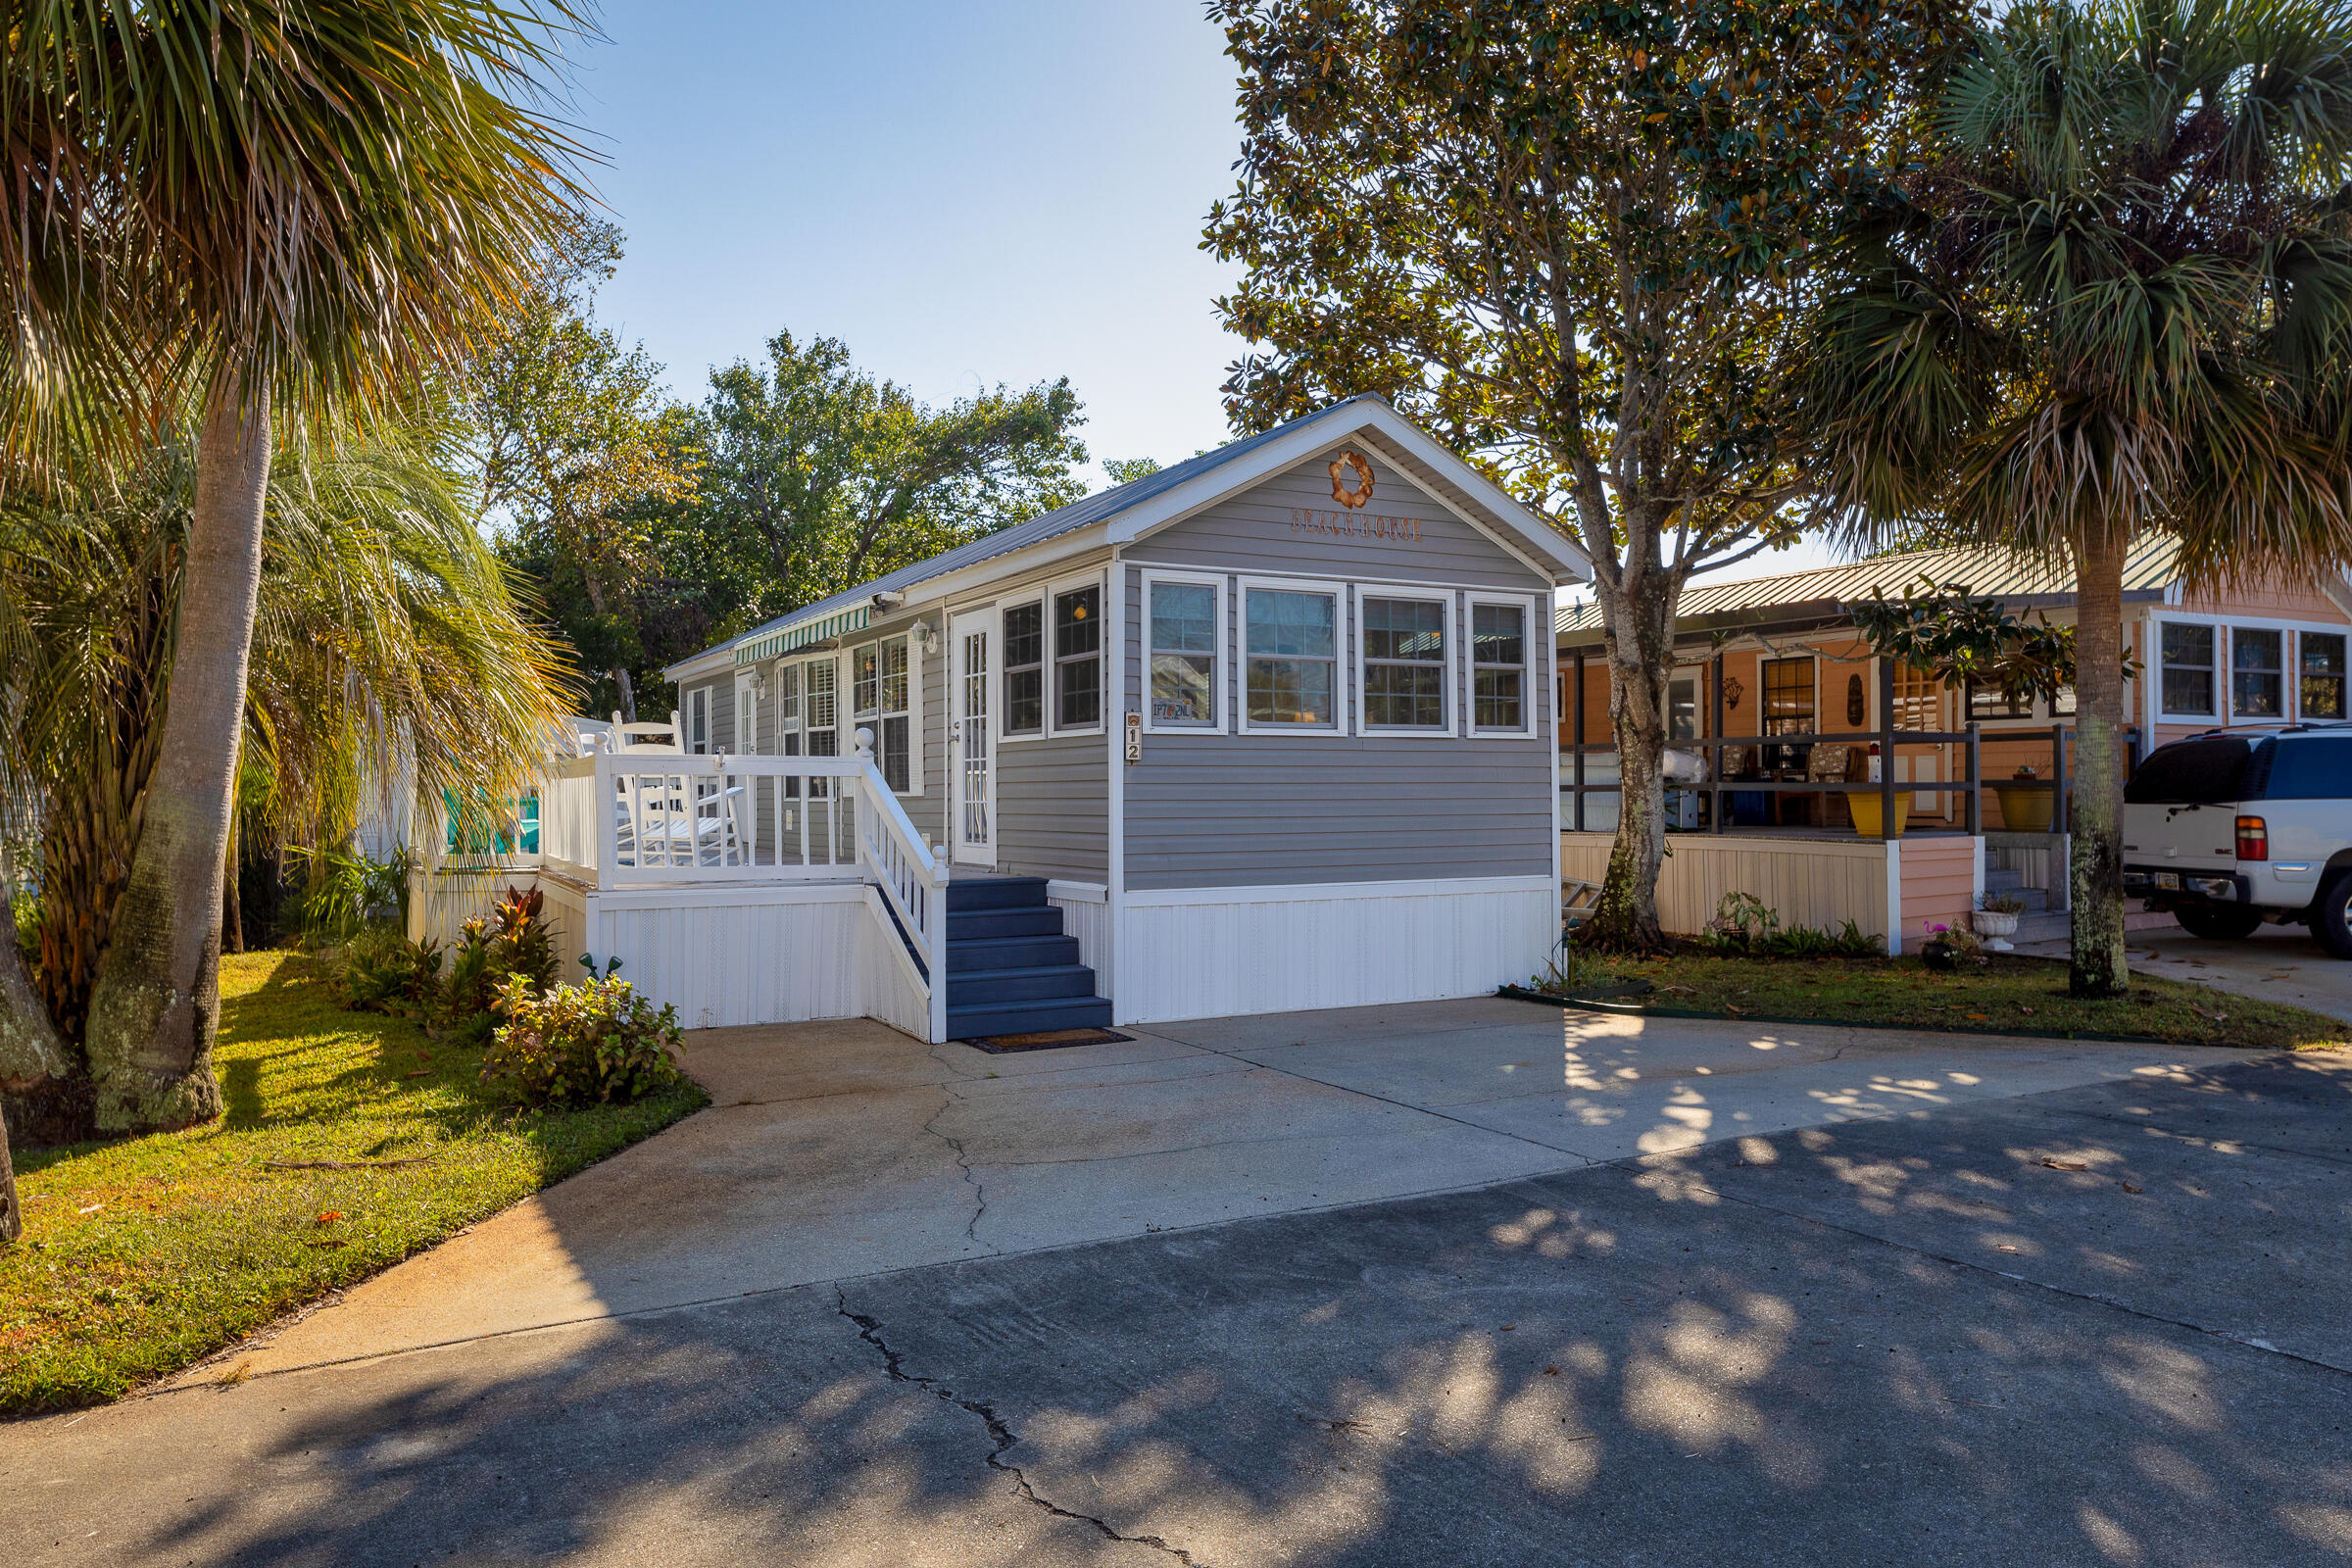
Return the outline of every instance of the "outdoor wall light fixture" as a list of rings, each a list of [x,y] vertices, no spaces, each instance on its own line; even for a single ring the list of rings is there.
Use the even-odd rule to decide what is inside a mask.
[[[928,621],[917,621],[911,629],[926,656],[934,656],[939,652],[940,636],[938,628]]]

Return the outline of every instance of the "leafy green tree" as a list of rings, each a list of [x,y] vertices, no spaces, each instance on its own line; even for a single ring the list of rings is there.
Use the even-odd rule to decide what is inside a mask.
[[[600,672],[624,719],[637,717],[633,670],[644,653],[633,634],[631,587],[656,570],[655,508],[684,498],[694,487],[695,456],[660,391],[662,368],[638,345],[626,346],[592,319],[594,294],[622,257],[621,232],[612,223],[582,219],[547,247],[535,283],[502,316],[493,344],[470,366],[466,381],[476,425],[480,503],[486,514],[504,519],[515,558],[540,564],[550,587],[566,596],[565,629],[587,667]]]
[[[2342,196],[2352,166],[2352,13],[2301,0],[2216,0],[2180,8],[2093,3],[2019,5],[1976,31],[1935,107],[1941,160],[1827,311],[1818,403],[1836,416],[1825,472],[1856,510],[1850,533],[1864,543],[1930,527],[2073,561],[2077,577],[2078,752],[2072,806],[2073,992],[2113,996],[2129,983],[2120,866],[2126,703],[2121,572],[2135,538],[2170,532],[2192,582],[2314,574],[2352,559],[2347,326],[2352,326],[2352,234]]]
[[[1566,529],[1592,558],[1624,783],[1623,811],[1592,938],[1643,948],[1660,941],[1654,889],[1665,847],[1661,769],[1676,604],[1689,577],[1790,541],[1811,516],[1800,314],[1844,224],[1907,160],[1909,84],[1932,68],[1948,37],[1943,0],[1220,0],[1232,57],[1241,65],[1242,156],[1239,188],[1211,211],[1206,245],[1246,273],[1218,306],[1229,328],[1253,344],[1225,386],[1236,424],[1256,429],[1349,394],[1379,392]]]
[[[0,269],[7,301],[5,432],[19,451],[40,455],[76,436],[127,446],[197,403],[196,483],[183,563],[185,600],[204,609],[177,630],[172,685],[136,850],[92,999],[88,1049],[102,1127],[178,1127],[219,1112],[209,1054],[216,1030],[223,876],[275,426],[316,424],[335,406],[372,408],[470,344],[476,325],[521,284],[534,251],[579,197],[566,176],[576,147],[539,103],[563,39],[585,24],[569,0],[210,0],[209,4],[25,0],[0,36],[0,120],[16,152],[0,193]]]
[[[321,847],[345,842],[364,813],[424,804],[437,817],[442,791],[504,799],[536,777],[570,698],[568,671],[472,523],[472,509],[433,431],[379,430],[369,436],[320,440],[277,452],[264,498],[267,517],[256,594],[256,633],[242,706],[242,817],[276,842]],[[7,840],[37,844],[37,957],[29,977],[13,939],[0,952],[0,1089],[13,1122],[46,1143],[107,1130],[92,1005],[121,925],[163,765],[162,736],[183,672],[174,645],[197,624],[189,540],[203,484],[193,443],[175,440],[124,471],[111,467],[16,498],[0,514],[0,707],[13,720],[0,735],[0,793]]]
[[[843,341],[820,337],[802,342],[786,331],[769,339],[764,367],[742,361],[716,371],[692,428],[706,465],[691,526],[732,564],[746,587],[745,613],[756,622],[1078,498],[1085,486],[1070,470],[1088,458],[1076,434],[1082,408],[1065,379],[1014,392],[1002,387],[938,409],[924,404],[904,387],[857,368]]]
[[[1102,462],[1103,470],[1114,485],[1124,485],[1159,472],[1162,466],[1156,460],[1147,457],[1135,459],[1107,459]]]

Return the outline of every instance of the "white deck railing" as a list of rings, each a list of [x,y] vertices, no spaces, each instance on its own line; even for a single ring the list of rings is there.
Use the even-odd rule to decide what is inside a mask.
[[[935,1039],[945,1037],[946,856],[924,843],[872,760],[870,731],[859,729],[854,757],[692,756],[640,750],[602,753],[560,762],[541,800],[541,855],[545,865],[597,889],[857,880],[876,888],[897,923],[891,943],[927,996]]]

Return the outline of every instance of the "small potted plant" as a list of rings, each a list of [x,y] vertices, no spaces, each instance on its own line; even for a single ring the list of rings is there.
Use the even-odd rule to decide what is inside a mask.
[[[1976,936],[1984,939],[1987,950],[1997,952],[2010,951],[2011,945],[2007,940],[2017,932],[2025,907],[2024,901],[2013,892],[1981,896],[1970,923]]]
[[[1922,960],[1929,969],[1949,972],[1967,965],[1981,967],[1987,961],[1983,949],[1974,934],[1964,926],[1954,926],[1936,922],[1922,922],[1928,939],[1921,949]]]
[[[2039,786],[2037,768],[2027,765],[2017,768],[2010,784],[1994,784],[1993,791],[1999,803],[2004,830],[2016,832],[2048,832],[2052,824],[2055,793],[2052,789]]]

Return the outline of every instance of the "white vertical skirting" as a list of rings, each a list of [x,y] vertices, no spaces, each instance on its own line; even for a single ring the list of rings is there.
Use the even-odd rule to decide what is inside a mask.
[[[1112,906],[1105,897],[1063,897],[1054,891],[1059,884],[1049,884],[1048,903],[1062,912],[1064,933],[1076,939],[1079,951],[1078,962],[1095,970],[1098,994],[1107,998],[1115,996],[1114,958]]]
[[[1485,996],[1503,983],[1523,983],[1539,968],[1558,938],[1558,897],[1554,880],[1537,876],[1527,887],[1448,893],[1443,881],[1412,893],[1349,894],[1304,886],[1288,889],[1232,889],[1233,902],[1214,902],[1215,891],[1188,892],[1182,902],[1153,903],[1149,895],[1128,896],[1117,945],[1151,961],[1130,963],[1120,977],[1113,1017],[1129,1023]]]
[[[1973,889],[1972,900],[1981,902],[1986,891],[1986,844],[1984,836],[1980,834],[1973,837],[1972,869]]]
[[[1885,843],[1886,888],[1886,949],[1888,956],[1899,956],[1903,950],[1903,919],[1901,894],[1901,840],[1888,838]]]

